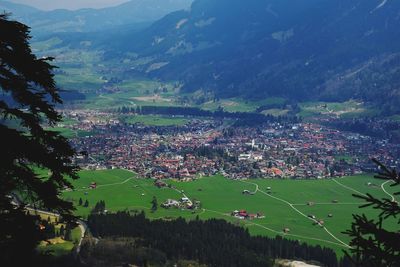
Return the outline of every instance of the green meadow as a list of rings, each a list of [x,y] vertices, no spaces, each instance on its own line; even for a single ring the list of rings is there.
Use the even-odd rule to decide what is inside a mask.
[[[133,116],[121,116],[120,119],[121,119],[126,123],[131,124],[135,124],[137,123],[146,125],[151,126],[181,126],[186,124],[190,121],[187,119],[176,117],[165,116],[149,115],[135,115]]]
[[[283,180],[268,179],[230,180],[218,175],[211,177],[201,178],[191,182],[183,182],[172,180],[166,181],[174,188],[156,188],[152,179],[140,179],[134,173],[124,170],[105,170],[103,171],[82,171],[80,175],[81,179],[73,182],[75,186],[74,191],[67,191],[63,193],[64,198],[73,201],[77,207],[76,214],[85,218],[98,200],[105,200],[107,211],[117,211],[121,210],[136,211],[144,210],[148,217],[156,219],[183,217],[187,219],[193,219],[197,216],[202,219],[215,218],[222,218],[235,224],[247,227],[251,234],[273,236],[280,235],[293,239],[297,239],[312,244],[318,244],[333,248],[340,254],[350,239],[341,232],[349,228],[353,213],[365,213],[374,218],[378,213],[372,209],[358,209],[363,202],[351,195],[355,193],[370,193],[379,197],[388,197],[381,187],[383,181],[374,179],[372,175],[363,175],[343,178],[322,180]],[[169,199],[177,200],[185,195],[192,200],[201,200],[201,208],[195,211],[183,210],[175,208],[167,209],[159,207],[156,212],[151,212],[151,201],[154,195],[160,204]],[[233,217],[229,214],[234,210],[246,210],[250,213],[262,213],[266,218],[250,220],[241,220]],[[318,219],[324,221],[325,228],[315,224],[307,215],[313,215]],[[84,207],[77,205],[80,198],[89,202],[89,207]],[[393,193],[394,189],[388,183],[383,186],[387,192]],[[94,189],[87,189],[91,182],[96,182],[98,186]],[[242,194],[244,189],[255,193],[250,195]],[[290,233],[284,233],[283,228],[290,228]],[[397,226],[394,222],[387,227],[392,228]]]

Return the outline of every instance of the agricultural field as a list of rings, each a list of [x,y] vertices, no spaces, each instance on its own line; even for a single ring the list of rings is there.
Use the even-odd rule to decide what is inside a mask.
[[[115,91],[106,92],[99,94],[86,94],[87,99],[83,101],[80,101],[78,105],[87,109],[95,109],[99,110],[122,107],[125,106],[131,107],[146,106],[177,106],[176,97],[176,90],[171,83],[163,83],[151,80],[137,78],[139,79],[124,80],[114,85]],[[101,89],[103,87],[98,85],[97,89]]]
[[[129,124],[135,124],[137,123],[146,125],[151,126],[181,126],[187,124],[190,120],[178,117],[161,116],[153,115],[136,115],[134,116],[121,116],[122,121]]]
[[[53,128],[48,128],[48,130],[57,132],[59,133],[66,138],[83,137],[91,136],[96,134],[96,133],[91,131],[75,130],[70,128],[64,127],[51,127]]]
[[[239,98],[222,99],[218,101],[210,101],[205,103],[200,106],[200,108],[207,110],[215,111],[220,107],[224,109],[225,111],[230,112],[255,112],[258,108],[262,106],[275,105],[282,105],[286,100],[282,98],[275,97],[271,98],[268,98],[256,101],[252,101]]]
[[[338,118],[355,118],[363,116],[373,116],[377,114],[377,110],[370,107],[365,106],[364,103],[352,100],[344,102],[304,102],[299,104],[301,110],[297,115],[305,119],[312,118],[323,117],[328,116]]]
[[[346,249],[349,238],[341,232],[349,228],[353,213],[365,213],[373,217],[378,213],[371,209],[358,209],[363,202],[351,195],[355,193],[360,194],[370,193],[376,196],[390,198],[395,189],[389,186],[390,182],[384,183],[380,180],[374,179],[372,175],[363,175],[351,177],[325,180],[276,180],[268,179],[230,180],[218,175],[213,177],[202,178],[189,182],[183,182],[172,180],[166,181],[172,188],[167,187],[157,188],[152,179],[138,179],[134,173],[123,170],[107,170],[103,171],[82,171],[80,180],[74,181],[75,191],[67,191],[63,193],[64,198],[73,201],[77,207],[76,213],[85,218],[98,201],[104,200],[108,211],[128,210],[133,211],[145,211],[149,218],[170,218],[183,217],[187,219],[193,219],[198,215],[200,219],[217,218],[222,218],[235,224],[247,227],[252,234],[274,236],[279,235],[313,244],[318,244],[335,249],[338,253],[342,253],[342,249]],[[178,200],[186,196],[193,201],[198,200],[202,202],[200,208],[194,211],[177,208],[165,209],[160,207],[153,213],[151,209],[153,196],[156,197],[159,205],[169,199]],[[264,216],[251,220],[234,218],[230,213],[235,210],[245,210],[251,213],[258,213]],[[323,226],[317,224],[308,216],[315,216],[316,219],[324,221]],[[89,203],[88,207],[78,206],[79,198]],[[91,182],[97,182],[97,189],[88,188]],[[287,233],[282,232],[284,228],[289,229]],[[249,194],[243,194],[244,190],[248,190]],[[397,226],[393,223],[390,228]]]

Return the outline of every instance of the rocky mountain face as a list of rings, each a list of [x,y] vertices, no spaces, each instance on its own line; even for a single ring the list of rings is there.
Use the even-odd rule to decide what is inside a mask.
[[[399,103],[400,95],[400,1],[391,0],[233,0],[195,0],[190,9],[171,13],[141,32],[121,35],[108,47],[109,57],[124,57],[129,51],[147,63],[135,66],[135,70],[157,78],[180,80],[184,82],[184,91],[208,90],[220,97],[242,96],[248,98],[276,96],[298,99],[344,100],[352,98],[388,105],[389,113],[392,108],[392,102]]]

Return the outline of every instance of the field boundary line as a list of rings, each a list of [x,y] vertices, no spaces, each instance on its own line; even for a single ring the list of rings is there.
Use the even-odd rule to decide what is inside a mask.
[[[364,196],[368,196],[366,194],[362,193],[359,191],[351,187],[345,185],[341,183],[335,179],[332,179],[332,181],[333,181],[339,185],[347,189],[357,193]]]

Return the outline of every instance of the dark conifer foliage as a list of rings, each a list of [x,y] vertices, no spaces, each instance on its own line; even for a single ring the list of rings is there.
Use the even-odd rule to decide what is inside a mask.
[[[380,213],[377,219],[371,219],[364,215],[353,215],[354,220],[351,229],[344,232],[352,238],[350,245],[354,248],[351,250],[352,255],[346,252],[348,259],[352,259],[353,263],[357,266],[368,267],[395,267],[400,266],[400,234],[399,230],[392,231],[385,228],[385,220],[389,219],[396,219],[399,226],[400,222],[398,218],[400,214],[400,208],[399,204],[396,200],[387,198],[379,199],[369,194],[365,196],[353,195],[367,202],[360,207],[372,207],[380,211]],[[389,169],[381,163],[374,159],[373,161],[380,167],[380,173],[374,177],[381,179],[394,181],[391,186],[396,186],[400,185],[400,173],[393,169]],[[399,191],[393,195],[400,195]]]
[[[106,208],[106,206],[105,201],[101,200],[102,201],[97,202],[91,212],[93,214],[100,214],[105,212]],[[86,202],[85,205],[86,207]]]
[[[58,195],[61,189],[67,186],[73,186],[63,177],[67,175],[73,178],[77,178],[77,168],[71,164],[71,159],[74,153],[67,140],[58,133],[45,130],[43,124],[53,125],[61,120],[61,116],[55,109],[55,105],[62,103],[54,81],[52,72],[55,67],[49,64],[50,58],[43,58],[39,59],[33,54],[29,45],[29,28],[21,23],[9,20],[3,13],[0,17],[0,87],[1,91],[0,100],[0,146],[2,150],[0,154],[0,219],[2,226],[0,230],[0,261],[7,264],[2,266],[17,266],[16,261],[25,260],[33,253],[35,247],[42,236],[39,231],[38,219],[30,216],[24,210],[24,205],[34,202],[36,206],[61,213],[67,219],[72,219],[71,212],[73,208],[72,203],[62,200]],[[37,167],[47,169],[50,173],[49,178],[43,179],[33,171]],[[19,201],[13,200],[12,194],[19,194]],[[17,127],[11,128],[9,122],[13,122]]]
[[[247,229],[230,224],[224,220],[212,219],[205,221],[198,220],[186,221],[181,218],[172,221],[152,220],[146,219],[144,213],[133,215],[126,212],[119,212],[115,214],[99,215],[89,215],[88,224],[93,234],[105,238],[129,237],[137,240],[133,246],[156,249],[163,252],[169,260],[179,261],[183,259],[194,260],[209,266],[272,266],[271,259],[278,258],[312,260],[320,262],[325,266],[338,266],[337,256],[332,250],[318,246],[312,246],[296,241],[284,239],[278,236],[273,239],[261,236],[251,236]]]

